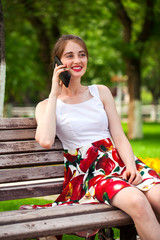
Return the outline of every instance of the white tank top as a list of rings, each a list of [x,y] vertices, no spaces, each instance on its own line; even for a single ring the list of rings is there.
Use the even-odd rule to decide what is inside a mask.
[[[99,93],[98,89],[96,85],[92,85],[88,87],[90,92],[93,97],[90,99],[84,102],[76,104],[67,104],[59,99],[57,101],[57,116],[56,133],[63,145],[63,149],[75,149],[89,144],[96,141],[106,138],[110,137],[110,133],[108,127],[108,118],[104,109],[103,103],[100,99]]]

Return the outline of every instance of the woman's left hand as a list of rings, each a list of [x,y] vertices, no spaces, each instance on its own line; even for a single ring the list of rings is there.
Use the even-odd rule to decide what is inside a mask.
[[[142,181],[143,180],[141,175],[139,171],[136,169],[132,167],[133,168],[126,168],[126,171],[124,172],[122,178],[123,176],[123,179],[127,180],[130,184],[135,185],[137,185],[141,183]]]

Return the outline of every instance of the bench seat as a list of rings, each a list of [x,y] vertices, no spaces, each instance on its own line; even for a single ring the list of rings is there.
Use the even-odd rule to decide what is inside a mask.
[[[2,118],[0,121],[0,201],[49,196],[50,195],[56,195],[61,193],[64,175],[63,154],[62,145],[58,137],[51,149],[45,149],[39,146],[35,139],[36,122],[34,118]],[[57,206],[52,208],[24,210],[15,210],[3,212],[0,212],[0,240],[12,240],[36,238],[55,235],[70,234],[77,232],[93,229],[102,229],[116,227],[121,229],[121,240],[136,240],[136,235],[130,232],[133,227],[133,221],[126,213],[114,207],[103,204],[87,204],[81,205],[77,204],[72,206]],[[111,237],[109,238],[100,238],[103,239],[114,239]]]

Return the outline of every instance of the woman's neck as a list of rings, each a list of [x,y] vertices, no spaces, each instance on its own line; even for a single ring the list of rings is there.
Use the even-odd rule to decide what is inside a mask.
[[[86,87],[81,84],[81,79],[79,79],[71,78],[69,85],[69,87],[68,88],[64,87],[63,86],[61,95],[63,96],[64,95],[70,96],[70,97],[78,95],[82,93],[83,93],[86,88]]]
[[[59,99],[66,103],[79,103],[87,100],[92,97],[91,96],[89,92],[88,86],[84,86],[80,84],[76,84],[76,86],[74,83],[74,86],[70,85],[69,86],[68,88],[63,87],[61,95],[60,94]]]

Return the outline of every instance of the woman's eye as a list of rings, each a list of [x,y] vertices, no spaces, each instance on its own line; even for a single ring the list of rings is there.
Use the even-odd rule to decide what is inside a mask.
[[[72,58],[74,56],[71,54],[66,56],[68,57],[66,58]]]
[[[85,53],[81,53],[80,56],[81,57],[85,57],[87,55]]]

